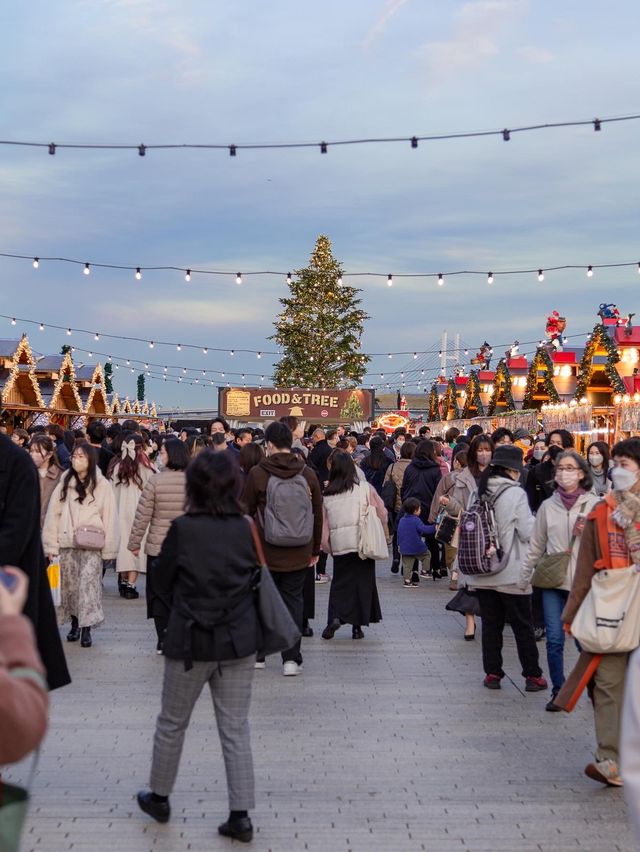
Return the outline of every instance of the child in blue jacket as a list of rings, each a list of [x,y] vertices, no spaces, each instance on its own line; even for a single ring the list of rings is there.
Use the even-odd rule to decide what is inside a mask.
[[[422,571],[428,571],[430,563],[430,554],[423,536],[428,535],[434,535],[436,525],[423,523],[420,518],[421,504],[417,498],[407,498],[402,505],[403,514],[399,521],[397,537],[398,541],[398,549],[402,557],[404,585],[407,588],[417,587],[419,580],[418,572],[414,568],[415,560],[419,561]]]

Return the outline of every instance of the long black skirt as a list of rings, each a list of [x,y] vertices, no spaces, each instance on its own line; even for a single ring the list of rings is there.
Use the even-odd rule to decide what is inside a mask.
[[[371,559],[361,560],[356,552],[333,556],[333,577],[330,590],[328,609],[328,624],[336,617],[347,624],[364,626],[381,621],[382,617],[375,576],[375,561]]]
[[[469,592],[466,586],[458,590],[453,598],[446,604],[445,609],[449,611],[457,612],[464,615],[469,615],[480,616],[480,608],[478,598],[475,594]]]

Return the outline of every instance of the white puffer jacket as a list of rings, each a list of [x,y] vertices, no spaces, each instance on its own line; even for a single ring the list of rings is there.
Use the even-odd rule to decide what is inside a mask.
[[[374,488],[365,481],[359,483],[350,490],[337,495],[325,495],[323,499],[323,512],[324,516],[322,549],[334,555],[339,555],[357,552],[359,547],[361,507],[363,500],[363,490],[368,489],[368,500],[375,508],[379,518],[384,525],[387,521],[387,512],[380,498]]]

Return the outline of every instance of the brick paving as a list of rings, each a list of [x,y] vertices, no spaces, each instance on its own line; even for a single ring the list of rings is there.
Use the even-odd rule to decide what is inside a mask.
[[[445,582],[423,582],[417,590],[404,590],[400,579],[379,566],[379,585],[384,621],[365,630],[365,640],[354,642],[347,626],[330,642],[321,639],[329,587],[317,587],[315,637],[303,641],[304,673],[298,678],[282,678],[279,659],[270,658],[264,671],[256,672],[251,718],[257,787],[253,848],[278,852],[465,850],[496,852],[520,850],[633,850],[622,792],[595,784],[582,775],[594,747],[591,713],[585,698],[572,715],[544,713],[548,693],[525,694],[510,633],[505,643],[507,675],[500,693],[483,689],[479,642],[464,643],[462,618],[443,610],[450,593]],[[38,769],[23,850],[58,852],[224,850],[233,844],[217,836],[216,827],[227,811],[224,771],[208,695],[202,694],[188,731],[169,824],[162,827],[138,811],[133,795],[147,783],[153,726],[158,709],[163,661],[155,655],[152,623],[145,620],[145,602],[119,600],[112,573],[105,582],[106,625],[95,632],[93,649],[66,644],[74,684],[52,695],[51,724]],[[23,763],[9,774],[23,779],[28,765]]]

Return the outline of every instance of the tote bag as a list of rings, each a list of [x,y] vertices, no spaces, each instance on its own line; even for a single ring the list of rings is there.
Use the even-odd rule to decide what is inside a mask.
[[[61,604],[61,585],[60,566],[59,562],[49,564],[47,570],[47,574],[53,602],[55,607],[59,607]]]
[[[582,603],[571,625],[571,633],[580,644],[583,650],[592,653],[621,653],[633,651],[640,643],[640,574],[633,565],[625,568],[609,570],[598,570],[592,578],[590,589]]]
[[[375,509],[369,498],[369,485],[360,485],[361,492],[360,501],[360,518],[358,555],[363,559],[387,559],[389,554],[384,529]]]
[[[256,551],[260,565],[256,572],[254,579],[254,588],[256,599],[256,608],[262,636],[262,642],[259,651],[260,657],[280,652],[292,648],[300,638],[301,634],[282,598],[274,582],[267,565],[262,545],[255,524],[251,518],[247,517],[250,525]]]

